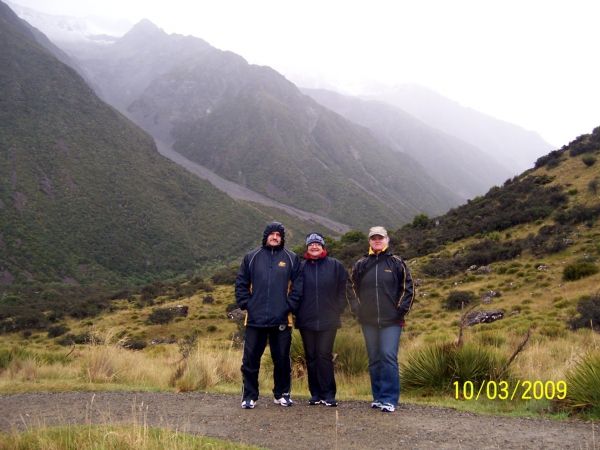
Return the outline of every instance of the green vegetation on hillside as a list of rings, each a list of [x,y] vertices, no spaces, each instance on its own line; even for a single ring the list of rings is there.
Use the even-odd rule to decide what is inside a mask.
[[[234,201],[216,188],[163,157],[157,151],[152,137],[98,98],[77,74],[7,22],[0,20],[0,170],[0,287],[0,297],[8,292],[19,295],[25,303],[37,303],[40,293],[49,286],[70,299],[75,291],[87,298],[88,294],[72,286],[123,286],[147,283],[156,279],[169,279],[186,272],[206,274],[238,258],[259,243],[265,224],[276,218],[290,227],[290,243],[309,232],[312,226],[267,207]]]

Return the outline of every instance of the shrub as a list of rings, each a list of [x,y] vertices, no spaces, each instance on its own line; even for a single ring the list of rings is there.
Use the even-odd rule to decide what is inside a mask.
[[[70,328],[61,325],[58,325],[54,326],[50,326],[48,329],[48,337],[51,338],[55,338],[60,336],[68,332]]]
[[[423,213],[419,213],[421,214],[418,214],[413,218],[412,227],[418,229],[424,229],[426,228],[428,224],[430,219],[428,215]]]
[[[133,338],[129,338],[131,339],[127,339],[123,344],[123,347],[128,349],[135,350],[141,350],[147,347],[148,344],[145,340],[141,339]]]
[[[212,295],[208,295],[204,297],[202,301],[203,304],[211,304],[215,302],[215,300],[213,296]]]
[[[600,292],[597,292],[596,294],[582,298],[577,305],[577,310],[578,316],[570,322],[571,328],[574,329],[585,328],[600,329]]]
[[[92,342],[93,338],[89,333],[83,333],[76,335],[72,334],[68,334],[64,336],[56,341],[58,345],[67,346],[77,344],[88,344]]]
[[[446,278],[452,276],[456,274],[462,270],[462,265],[459,257],[459,260],[449,259],[433,259],[428,262],[422,269],[423,273],[428,276],[432,277],[441,278]]]
[[[367,242],[368,240],[367,235],[364,233],[360,231],[350,231],[341,236],[341,242],[345,244],[357,243],[362,242]]]
[[[584,155],[582,158],[582,162],[587,166],[585,167],[589,167],[595,164],[597,160],[594,156],[590,155]]]
[[[228,267],[230,268],[223,269],[216,272],[211,278],[212,282],[217,285],[234,285],[237,276],[238,268],[234,267]]]
[[[598,273],[600,269],[594,264],[590,262],[580,261],[568,265],[564,268],[563,275],[563,279],[566,281],[574,281]]]
[[[451,291],[444,303],[444,308],[448,310],[460,310],[463,305],[467,305],[471,303],[476,300],[475,294],[471,291]]]
[[[158,308],[153,310],[148,317],[148,322],[152,324],[166,324],[171,322],[174,318],[176,314],[176,310],[169,308]]]

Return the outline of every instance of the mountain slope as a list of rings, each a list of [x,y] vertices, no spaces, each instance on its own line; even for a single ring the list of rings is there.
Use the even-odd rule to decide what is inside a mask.
[[[535,132],[527,131],[516,125],[502,121],[469,108],[460,106],[457,102],[450,100],[427,88],[417,85],[405,84],[360,97],[366,99],[383,101],[398,107],[437,129],[470,143],[494,158],[498,163],[516,174],[529,169],[537,159],[555,148],[546,142]]]
[[[127,80],[134,67],[116,64],[126,55],[135,54],[143,67],[161,66],[165,72],[156,75],[141,95],[127,108],[126,113],[159,140],[168,144],[187,158],[210,169],[220,176],[282,203],[360,228],[368,227],[374,221],[391,224],[404,223],[419,212],[442,212],[459,203],[460,198],[428,176],[415,161],[380,144],[368,131],[337,116],[301,94],[295,86],[270,68],[250,65],[240,56],[201,45],[190,38],[188,47],[177,35],[169,35],[143,20],[103,55],[93,55],[86,61],[81,54],[79,60],[89,71],[96,71],[92,77],[104,91],[122,89],[115,80]],[[189,55],[180,62],[163,58],[155,48],[170,48],[177,42],[180,53]],[[155,39],[144,39],[149,34]]]
[[[256,245],[266,222],[273,218],[272,211],[264,212],[253,206],[236,202],[210,185],[160,155],[151,136],[99,99],[76,72],[62,63],[13,25],[15,16],[4,4],[0,3],[0,136],[0,284],[21,284],[30,281],[98,284],[131,282],[167,276],[189,270],[203,270],[224,264]],[[293,225],[290,233],[298,242],[314,225]]]
[[[470,144],[432,128],[404,111],[385,102],[363,100],[356,97],[345,96],[332,91],[320,89],[300,89],[324,106],[359,124],[367,127],[373,131],[382,143],[410,155],[423,165],[431,176],[454,192],[465,198],[473,198],[483,193],[492,186],[501,184],[513,174],[499,164],[492,158]]]

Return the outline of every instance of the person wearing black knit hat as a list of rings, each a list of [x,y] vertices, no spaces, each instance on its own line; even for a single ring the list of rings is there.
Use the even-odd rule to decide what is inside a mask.
[[[259,397],[259,378],[260,362],[268,340],[274,368],[273,374],[274,380],[274,403],[283,406],[292,406],[291,391],[291,362],[290,355],[292,332],[292,315],[297,312],[302,293],[302,274],[298,256],[285,248],[285,228],[280,222],[271,222],[266,228],[263,234],[262,245],[246,254],[240,267],[235,282],[235,296],[238,307],[246,312],[243,358],[241,369],[243,379],[242,408],[253,409]]]
[[[334,258],[328,257],[323,236],[317,233],[310,233],[306,239],[306,248],[305,261],[301,262],[303,275],[303,295],[296,317],[296,327],[300,332],[304,346],[308,376],[308,385],[311,396],[309,401],[310,405],[322,404],[333,407],[337,406],[333,358],[333,347],[337,331],[341,326],[340,316],[348,302],[346,295],[346,285],[348,278],[348,274],[341,262]]]

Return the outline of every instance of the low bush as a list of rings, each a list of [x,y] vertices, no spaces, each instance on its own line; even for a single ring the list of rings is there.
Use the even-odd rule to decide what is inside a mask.
[[[63,335],[69,331],[69,328],[61,325],[57,325],[55,326],[50,326],[48,329],[48,337],[51,338],[55,338],[60,336]]]
[[[574,281],[598,273],[600,269],[593,263],[590,262],[580,261],[568,265],[564,268],[563,273],[563,279],[566,281]]]
[[[215,272],[211,278],[212,282],[217,285],[234,285],[236,277],[238,272],[238,268],[234,267],[228,267],[230,268],[223,269]]]
[[[447,310],[460,310],[465,304],[465,306],[473,302],[477,299],[476,295],[471,291],[452,291],[448,296],[445,301],[443,307]]]
[[[175,318],[176,312],[174,309],[168,308],[157,308],[152,311],[148,317],[148,322],[152,324],[166,324],[171,322]]]
[[[600,330],[600,291],[595,294],[582,298],[577,305],[577,310],[578,316],[572,320],[570,325],[572,329],[587,328],[591,328],[596,330]]]

